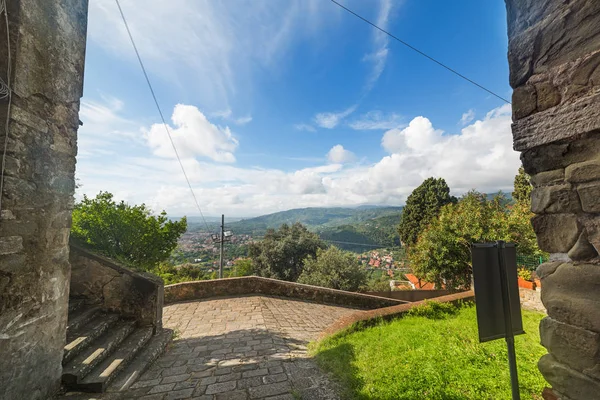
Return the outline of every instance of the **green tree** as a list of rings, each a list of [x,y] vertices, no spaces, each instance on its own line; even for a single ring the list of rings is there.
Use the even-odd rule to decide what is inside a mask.
[[[326,248],[325,243],[315,234],[307,230],[305,226],[299,223],[296,223],[291,226],[284,224],[277,230],[269,229],[262,240],[249,245],[248,252],[254,266],[255,273],[260,276],[291,281],[296,281],[302,272],[304,260],[310,256],[316,256],[317,250]]]
[[[252,263],[251,259],[245,258],[247,259],[239,259],[234,262],[234,266],[231,272],[228,277],[238,277],[249,276],[254,274],[254,267]]]
[[[71,236],[77,243],[98,251],[106,255],[143,269],[150,269],[160,262],[166,260],[177,245],[177,240],[186,230],[187,222],[185,217],[178,221],[169,221],[165,211],[153,216],[151,212],[144,204],[131,206],[123,201],[118,203],[113,200],[113,194],[106,192],[101,192],[93,200],[85,196],[83,200],[74,206]]]
[[[362,267],[355,254],[343,251],[336,247],[332,246],[324,250],[318,248],[316,256],[310,256],[304,260],[304,269],[298,280],[299,283],[307,284],[341,290],[352,291],[357,291],[366,284],[367,279],[366,272]]]
[[[444,205],[456,202],[456,198],[448,193],[451,191],[443,178],[436,179],[432,177],[427,179],[409,195],[402,213],[398,230],[402,243],[409,247],[417,242],[419,235],[428,224],[433,219],[438,215],[439,211]]]
[[[433,219],[428,227],[423,231],[416,244],[408,250],[408,255],[411,266],[416,276],[434,283],[438,286],[444,285],[449,289],[466,289],[470,287],[471,279],[471,244],[501,240],[510,241],[511,237],[508,233],[507,218],[507,212],[499,195],[489,202],[484,194],[472,191],[460,199],[457,204],[450,204],[443,207],[440,211],[438,218]]]
[[[530,180],[530,175],[526,174],[523,167],[520,167],[517,174],[514,179],[514,190],[512,194],[513,199],[518,203],[523,203],[530,204],[532,187]]]

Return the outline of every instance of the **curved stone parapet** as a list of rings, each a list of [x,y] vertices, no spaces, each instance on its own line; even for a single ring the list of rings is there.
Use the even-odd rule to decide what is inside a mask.
[[[236,296],[252,294],[259,294],[294,298],[321,303],[368,309],[373,309],[409,303],[404,301],[345,291],[326,288],[254,276],[247,277],[229,278],[224,279],[187,282],[165,286],[164,293],[165,304],[184,301],[197,300],[221,296]]]

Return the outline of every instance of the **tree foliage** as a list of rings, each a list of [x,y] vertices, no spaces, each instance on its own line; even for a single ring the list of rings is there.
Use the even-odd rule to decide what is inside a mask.
[[[352,291],[357,291],[366,284],[367,279],[366,272],[362,267],[355,254],[341,250],[336,247],[332,246],[324,250],[318,248],[316,256],[310,256],[304,260],[304,269],[298,280],[301,283],[341,290]]]
[[[444,179],[431,177],[427,179],[408,196],[405,206],[401,215],[400,222],[398,229],[401,241],[408,247],[416,243],[419,235],[428,224],[432,220],[438,215],[439,211],[444,205],[456,202],[456,198],[449,194],[450,190]]]
[[[490,200],[486,200],[486,195],[473,191],[463,196],[457,203],[444,206],[438,215],[422,233],[417,242],[408,252],[409,259],[414,272],[418,277],[450,289],[466,289],[470,287],[471,279],[471,244],[501,240],[517,243],[519,254],[526,255],[541,255],[529,220],[530,212],[527,204],[519,203],[507,207],[505,199],[500,195]]]
[[[168,220],[165,210],[157,215],[152,215],[151,211],[143,204],[131,206],[123,201],[118,203],[114,201],[112,193],[100,192],[95,198],[91,199],[85,196],[81,202],[76,204],[74,208],[71,235],[76,242],[114,258],[128,263],[140,268],[148,269],[153,267],[158,263],[166,260],[177,245],[177,240],[186,230],[186,217],[176,222]]]
[[[263,240],[250,244],[248,252],[253,264],[255,273],[260,276],[291,281],[296,281],[302,272],[305,259],[310,256],[315,257],[318,249],[323,249],[327,247],[317,234],[311,232],[303,225],[297,222],[291,226],[284,224],[277,230],[271,229],[267,230]]]
[[[530,204],[532,187],[529,175],[525,173],[524,168],[520,166],[518,173],[515,177],[514,182],[514,190],[512,194],[513,199],[518,203],[523,203]]]

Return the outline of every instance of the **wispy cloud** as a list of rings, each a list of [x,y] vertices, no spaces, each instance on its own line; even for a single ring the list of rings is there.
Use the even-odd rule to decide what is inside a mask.
[[[354,153],[344,148],[342,145],[338,144],[338,145],[333,146],[327,154],[327,160],[332,163],[341,164],[347,163],[351,162],[356,161],[357,157]]]
[[[333,112],[325,112],[316,114],[314,118],[315,123],[322,128],[331,129],[335,128],[342,120],[355,111],[358,105],[353,105],[345,110],[337,113]]]
[[[472,108],[462,115],[460,122],[462,126],[466,125],[472,121],[475,117],[475,112]]]
[[[363,61],[371,62],[373,66],[364,87],[365,92],[370,91],[378,80],[385,68],[386,63],[389,51],[388,47],[389,39],[386,34],[378,30],[374,30],[373,37],[374,50],[363,57]],[[392,10],[393,5],[391,0],[381,0],[378,16],[376,20],[376,24],[383,29],[387,29],[389,24],[389,20]]]
[[[316,130],[312,125],[308,124],[295,124],[294,127],[296,130],[301,131],[312,132],[316,132]]]
[[[349,127],[356,130],[385,130],[397,128],[406,125],[401,115],[394,113],[387,114],[387,115],[380,111],[374,110],[362,115],[348,124]]]

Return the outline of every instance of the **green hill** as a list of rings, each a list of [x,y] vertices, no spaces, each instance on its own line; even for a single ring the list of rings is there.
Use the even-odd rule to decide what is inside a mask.
[[[227,224],[228,229],[233,230],[235,234],[249,234],[257,236],[261,236],[270,228],[277,228],[284,224],[291,224],[299,222],[305,225],[311,230],[317,232],[322,231],[328,228],[338,227],[344,225],[352,225],[384,216],[397,215],[401,212],[402,207],[377,207],[373,206],[367,207],[363,206],[358,208],[343,208],[339,207],[331,208],[312,208],[294,209],[275,213],[238,221]]]

